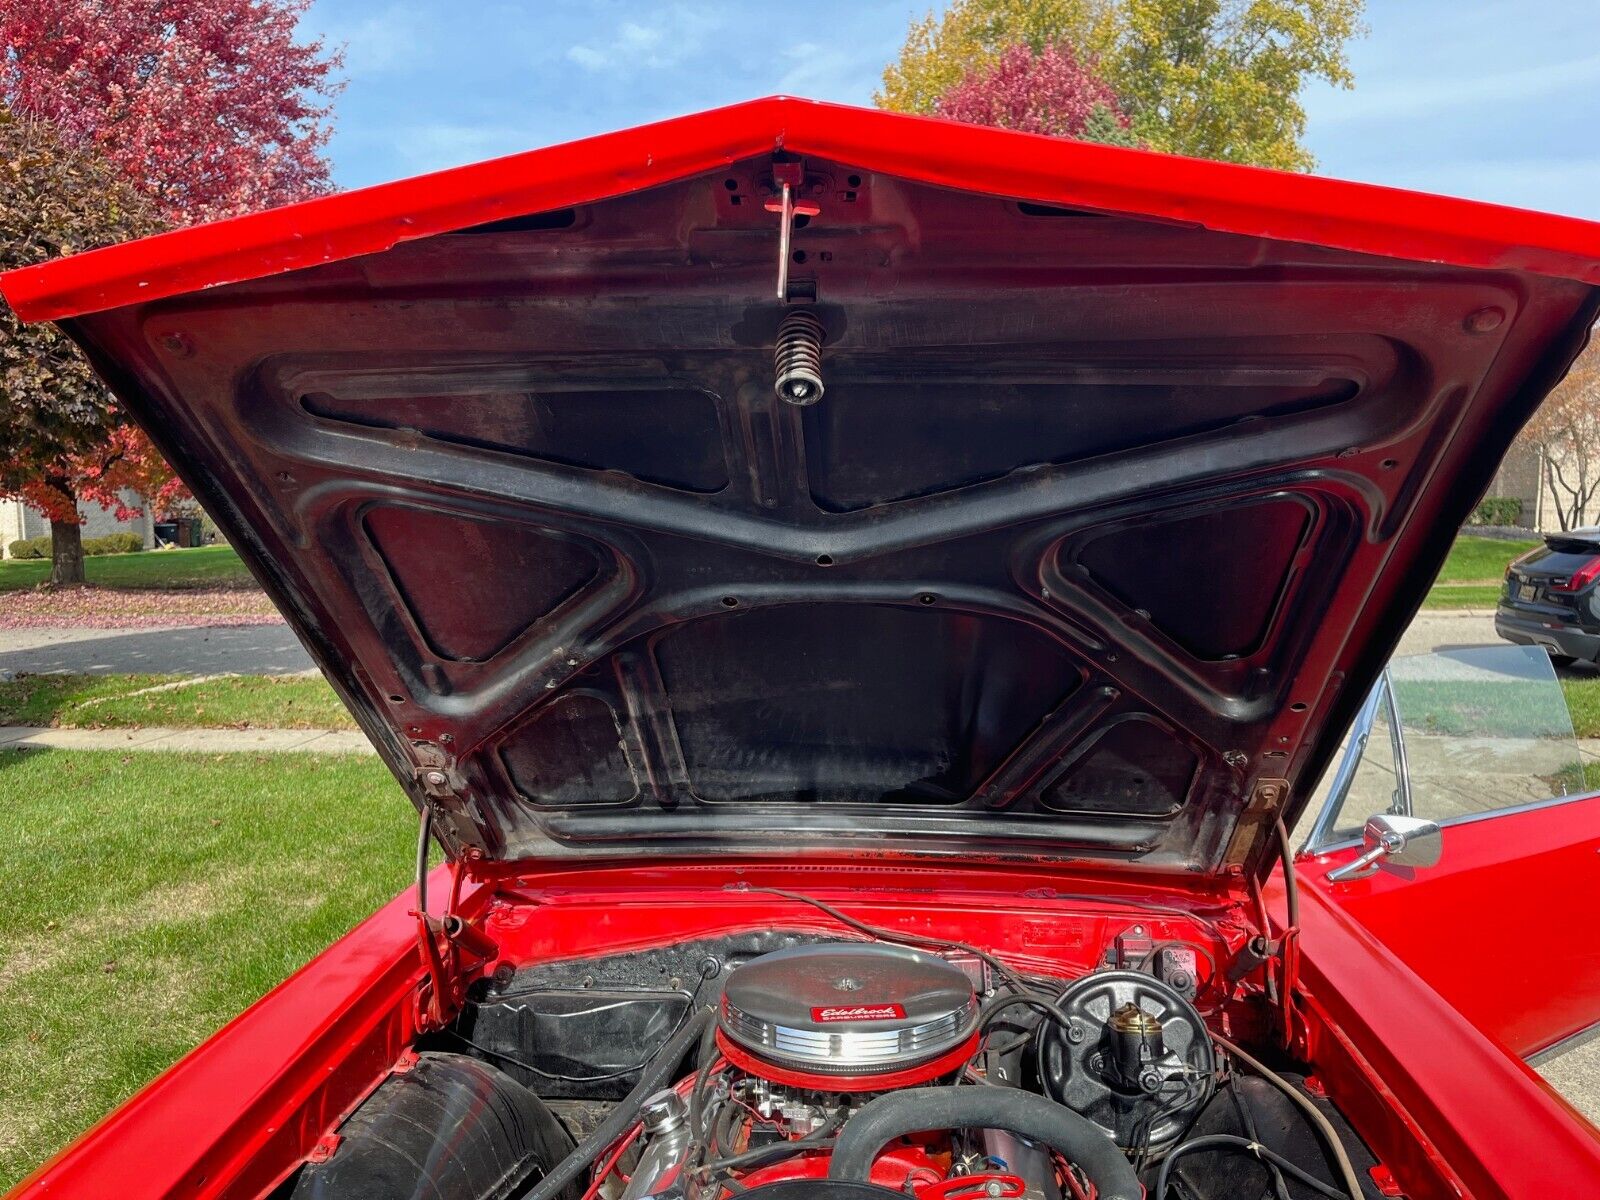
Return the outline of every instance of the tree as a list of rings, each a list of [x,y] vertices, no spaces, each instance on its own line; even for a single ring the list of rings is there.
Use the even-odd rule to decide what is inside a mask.
[[[319,41],[297,42],[295,26],[311,0],[116,0],[0,0],[0,38],[9,51],[0,64],[0,94],[16,115],[49,120],[69,143],[96,147],[131,184],[153,200],[161,217],[171,224],[213,219],[307,198],[331,190],[329,167],[323,154],[341,57]]]
[[[992,64],[978,64],[936,102],[935,114],[956,120],[1042,134],[1128,146],[1139,144],[1110,87],[1079,61],[1070,46],[1051,43],[1038,52],[1021,43],[1003,52]]]
[[[26,165],[18,168],[30,190],[7,199],[5,263],[17,265],[156,230],[158,221],[177,225],[305,199],[332,190],[325,147],[340,55],[316,41],[296,41],[296,24],[310,0],[0,0],[0,98],[17,119],[7,131]],[[184,496],[141,433],[129,426],[69,343],[53,331],[19,331],[9,313],[5,316],[6,368],[0,425],[0,486],[40,509],[52,520],[52,582],[83,581],[75,501],[99,502],[127,514],[116,489],[127,486],[158,500]],[[115,209],[129,220],[110,220],[84,188],[90,176],[110,187],[120,178]],[[32,239],[14,219],[30,211],[58,221]]]
[[[977,67],[991,65],[1012,45],[1026,45],[1037,54],[1052,43],[1078,47],[1114,91],[1137,139],[1156,150],[1290,169],[1309,170],[1315,162],[1302,143],[1306,117],[1298,96],[1306,82],[1317,78],[1345,88],[1353,81],[1343,48],[1360,32],[1364,0],[954,0],[943,14],[913,22],[899,59],[887,68],[877,104],[898,111],[935,113],[941,98]]]
[[[65,335],[51,325],[23,326],[6,306],[0,317],[0,495],[20,497],[50,518],[52,533],[52,583],[82,582],[79,500],[123,507],[118,490],[130,486],[151,497],[171,490],[171,473],[113,403],[81,354]],[[10,268],[149,233],[160,227],[147,202],[132,192],[92,150],[64,146],[44,121],[19,119],[0,110],[0,267]]]
[[[1544,480],[1553,501],[1560,529],[1568,530],[1584,524],[1600,491],[1600,345],[1592,344],[1578,358],[1563,381],[1546,398],[1520,435],[1520,440],[1534,450],[1542,462]]]

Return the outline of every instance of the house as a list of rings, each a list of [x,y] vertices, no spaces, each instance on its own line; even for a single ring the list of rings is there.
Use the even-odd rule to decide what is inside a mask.
[[[82,533],[84,538],[98,537],[120,532],[133,532],[139,534],[146,549],[155,547],[154,519],[149,507],[135,493],[125,492],[124,503],[133,506],[142,506],[141,514],[128,521],[118,521],[114,511],[92,503],[79,506],[84,518]],[[50,532],[48,520],[18,500],[0,500],[0,556],[10,557],[10,542],[27,538],[47,536]]]
[[[1541,451],[1519,440],[1513,444],[1486,493],[1486,498],[1518,500],[1522,515],[1514,524],[1519,527],[1545,533],[1562,529],[1560,510],[1570,499],[1552,487],[1550,464]],[[1570,526],[1600,525],[1600,490],[1595,498]],[[1570,480],[1580,477],[1575,470],[1569,469],[1566,474]]]

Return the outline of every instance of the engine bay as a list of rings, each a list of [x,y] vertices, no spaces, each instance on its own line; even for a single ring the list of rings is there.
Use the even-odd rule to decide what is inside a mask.
[[[282,1193],[297,1200],[429,1196],[452,1200],[685,1200],[913,1197],[917,1200],[1232,1200],[1377,1197],[1372,1155],[1305,1066],[1255,1030],[1252,1051],[1239,1044],[1237,1000],[1265,991],[1239,978],[1261,964],[1245,955],[1219,962],[1220,947],[1169,936],[1172,922],[1117,922],[1087,968],[1044,972],[1008,961],[982,945],[871,925],[799,893],[777,893],[813,906],[840,929],[754,929],[596,955],[515,965],[504,960],[472,986],[451,1022],[419,1036],[402,1064],[341,1127],[337,1151],[302,1168]]]

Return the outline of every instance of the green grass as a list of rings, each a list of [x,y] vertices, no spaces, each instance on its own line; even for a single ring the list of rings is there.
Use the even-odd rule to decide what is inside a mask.
[[[1502,589],[1500,584],[1480,584],[1458,585],[1443,584],[1434,586],[1424,597],[1422,608],[1426,610],[1453,609],[1493,609],[1498,602]]]
[[[1563,678],[1561,682],[1576,733],[1580,737],[1600,737],[1600,675],[1586,675],[1581,677]]]
[[[1559,728],[1562,717],[1558,703],[1546,693],[1546,684],[1536,683],[1420,680],[1401,677],[1395,680],[1396,696],[1409,728],[1416,727],[1430,733],[1474,737],[1545,737]],[[1562,676],[1560,684],[1576,737],[1600,737],[1600,673]]]
[[[1456,540],[1434,586],[1424,599],[1423,609],[1494,608],[1499,598],[1506,569],[1512,560],[1539,544],[1538,540],[1507,540],[1462,534]]]
[[[1462,534],[1456,540],[1438,578],[1438,583],[1456,583],[1471,582],[1499,584],[1511,560],[1540,544],[1538,540],[1507,540]]]
[[[227,587],[254,587],[254,580],[234,550],[225,544],[187,549],[152,551],[90,557],[85,560],[86,582],[103,587],[129,589],[181,589]],[[0,592],[30,589],[47,581],[50,570],[49,560],[6,560],[0,561]]]
[[[290,754],[200,756],[0,750],[0,790],[8,809],[0,849],[0,876],[10,884],[0,914],[0,1191],[4,1190],[405,886],[410,878],[413,814],[387,771],[375,759]]]
[[[236,728],[355,729],[355,722],[322,677],[283,677],[237,676],[189,684],[182,675],[35,675],[0,684],[0,725],[52,725],[71,728],[121,728],[147,726],[186,728]]]

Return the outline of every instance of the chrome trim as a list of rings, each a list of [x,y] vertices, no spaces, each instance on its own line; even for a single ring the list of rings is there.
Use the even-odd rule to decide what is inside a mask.
[[[1392,751],[1394,755],[1398,789],[1397,803],[1391,804],[1390,814],[1400,816],[1414,816],[1413,793],[1404,733],[1403,717],[1387,666],[1380,680],[1389,717],[1389,726]]]
[[[1384,863],[1424,869],[1436,865],[1442,855],[1442,831],[1438,823],[1429,819],[1381,813],[1368,817],[1363,832],[1365,851],[1359,857],[1330,871],[1325,877],[1328,882],[1337,883],[1369,876],[1376,873]]]
[[[1510,807],[1497,808],[1440,819],[1437,823],[1443,829],[1508,816],[1523,814],[1574,802],[1593,799],[1600,795],[1600,790],[1557,796]],[[1349,838],[1307,851],[1318,856],[1362,845],[1363,838]]]
[[[835,1030],[794,1028],[775,1024],[747,1015],[724,997],[721,1022],[725,1033],[740,1045],[782,1066],[814,1070],[836,1075],[851,1075],[919,1065],[954,1049],[969,1036],[976,1022],[977,1006],[975,997],[956,1010],[921,1024],[872,1030],[866,1029]]]
[[[1350,743],[1338,767],[1328,798],[1300,849],[1304,853],[1321,853],[1327,848],[1323,843],[1346,799],[1356,771],[1362,762],[1381,699],[1381,680],[1368,694],[1352,725]],[[1359,844],[1359,839],[1354,839],[1348,844]]]

